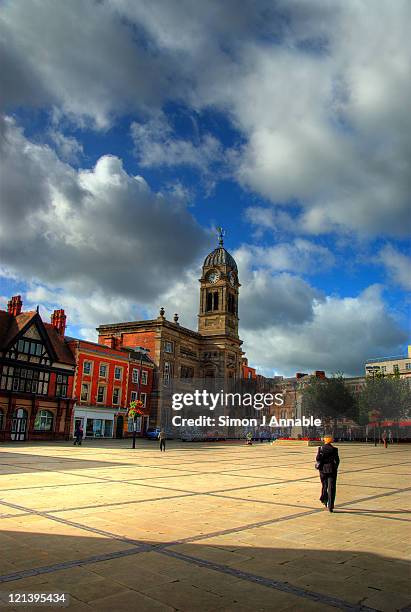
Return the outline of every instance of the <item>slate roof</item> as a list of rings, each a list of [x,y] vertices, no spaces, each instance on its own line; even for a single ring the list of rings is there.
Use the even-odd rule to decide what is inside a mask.
[[[203,266],[214,266],[225,265],[230,267],[236,272],[238,272],[236,263],[234,259],[230,253],[223,247],[219,246],[206,256]]]

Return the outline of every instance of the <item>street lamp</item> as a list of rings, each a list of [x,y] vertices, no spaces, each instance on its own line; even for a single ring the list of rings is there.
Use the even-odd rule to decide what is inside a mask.
[[[140,397],[140,391],[142,372],[142,367],[143,357],[149,353],[149,349],[139,346],[134,348],[134,351],[140,353],[140,368],[138,377],[137,388],[137,403],[141,402]],[[133,437],[132,448],[136,449],[137,417],[138,414],[135,408],[133,418]]]

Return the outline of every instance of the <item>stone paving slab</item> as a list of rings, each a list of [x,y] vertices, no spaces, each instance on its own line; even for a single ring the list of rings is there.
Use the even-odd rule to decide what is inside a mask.
[[[35,591],[63,591],[71,596],[70,610],[227,610],[246,611],[257,610],[380,610],[391,612],[411,605],[409,560],[411,555],[411,447],[393,445],[387,449],[359,444],[339,444],[341,461],[335,514],[326,513],[319,502],[319,478],[313,467],[316,449],[307,447],[291,448],[265,444],[250,446],[220,443],[184,444],[169,441],[166,453],[159,454],[157,444],[139,440],[135,451],[129,448],[130,441],[87,442],[80,448],[68,443],[44,443],[4,444],[0,446],[0,592]]]

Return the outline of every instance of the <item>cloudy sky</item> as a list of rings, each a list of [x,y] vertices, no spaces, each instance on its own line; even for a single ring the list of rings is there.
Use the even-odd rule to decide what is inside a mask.
[[[196,327],[199,270],[206,254],[216,245],[215,226],[222,225],[227,229],[226,246],[238,261],[241,282],[240,333],[251,364],[265,374],[290,374],[317,369],[360,374],[366,358],[403,353],[409,337],[410,236],[411,82],[411,4],[406,0],[242,0],[99,0],[0,0],[0,307],[4,308],[9,296],[21,292],[27,308],[39,304],[46,318],[55,307],[66,308],[70,333],[94,340],[98,323],[153,317],[163,305],[169,318],[178,311],[182,325]]]

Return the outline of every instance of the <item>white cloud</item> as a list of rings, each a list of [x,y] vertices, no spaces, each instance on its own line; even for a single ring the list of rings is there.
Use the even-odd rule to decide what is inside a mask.
[[[57,151],[59,156],[61,159],[70,163],[77,163],[83,154],[83,146],[77,139],[71,136],[66,136],[60,131],[56,129],[50,129],[48,134]]]
[[[406,290],[411,291],[411,258],[405,255],[388,243],[379,253],[378,259],[385,267],[390,280]]]
[[[244,214],[245,217],[252,225],[260,230],[271,230],[274,232],[286,231],[292,233],[301,232],[301,228],[296,220],[292,216],[291,214],[283,209],[276,207],[249,206],[245,209]]]
[[[286,327],[280,323],[268,324],[260,330],[243,329],[244,346],[250,362],[266,372],[270,371],[291,376],[298,371],[311,372],[317,369],[331,372],[342,371],[347,375],[360,375],[364,373],[364,362],[368,359],[376,356],[402,353],[402,344],[407,341],[407,336],[387,310],[382,298],[380,288],[376,286],[372,286],[355,297],[342,298],[329,296],[324,300],[313,303],[313,316],[298,325]]]
[[[407,101],[411,98],[411,81],[408,77],[411,42],[408,30],[410,3],[405,0],[383,0],[377,4],[369,0],[345,0],[331,4],[326,0],[291,0],[244,2],[210,0],[206,3],[163,1],[148,3],[123,0],[90,3],[79,0],[63,3],[41,0],[34,5],[20,0],[4,3],[0,27],[2,51],[1,89],[6,107],[29,106],[54,107],[77,122],[107,128],[116,116],[132,111],[141,114],[134,126],[141,163],[148,165],[188,164],[201,169],[221,157],[221,146],[211,132],[196,142],[167,133],[161,134],[151,120],[171,101],[196,112],[217,110],[238,130],[244,143],[226,156],[238,183],[277,204],[298,203],[302,210],[297,222],[303,233],[357,232],[363,235],[403,235],[409,226],[408,202],[409,192],[410,126]]]
[[[273,271],[289,271],[297,274],[306,273],[311,273],[315,274],[321,271],[331,268],[335,264],[334,256],[328,248],[301,238],[296,238],[291,242],[278,243],[272,246],[264,247],[249,245],[243,245],[240,249],[236,251],[236,257],[254,267],[267,268]]]
[[[210,244],[207,232],[198,225],[181,197],[165,196],[153,192],[142,177],[128,175],[118,157],[106,155],[100,158],[93,169],[75,171],[68,163],[63,163],[49,147],[30,142],[9,118],[4,123],[5,137],[2,148],[1,180],[0,258],[3,265],[13,273],[48,284],[68,288],[76,295],[89,294],[95,291],[148,301],[163,291],[181,275],[181,270],[190,265]]]
[[[408,77],[411,44],[406,25],[410,16],[410,4],[404,0],[393,3],[387,0],[379,3],[350,1],[338,2],[332,7],[324,0],[307,3],[300,0],[272,3],[243,3],[241,12],[236,3],[207,3],[206,7],[189,4],[163,3],[147,6],[119,0],[113,4],[130,19],[142,23],[164,56],[186,57],[178,75],[191,79],[185,100],[198,109],[216,108],[225,112],[244,137],[244,145],[237,149],[231,160],[238,160],[234,175],[242,185],[264,196],[275,204],[300,203],[301,214],[296,221],[302,231],[314,234],[355,231],[363,235],[388,234],[403,235],[409,226],[408,204],[410,127],[406,102],[411,96],[411,83]]]
[[[223,153],[221,143],[209,133],[199,138],[197,144],[189,140],[176,137],[171,126],[165,116],[161,114],[144,123],[132,122],[131,131],[135,147],[135,151],[139,162],[142,167],[161,166],[177,166],[182,165],[195,167],[201,171],[207,172],[216,162],[221,162]]]
[[[136,44],[137,37],[130,26],[104,2],[90,2],[79,0],[57,3],[52,0],[42,0],[33,4],[20,0],[3,3],[0,27],[1,62],[0,67],[0,89],[3,95],[3,108],[28,105],[51,107],[56,105],[77,123],[90,123],[100,129],[109,127],[114,117],[131,109],[148,112],[163,101],[163,93],[172,86],[166,65],[154,57],[145,46]]]

